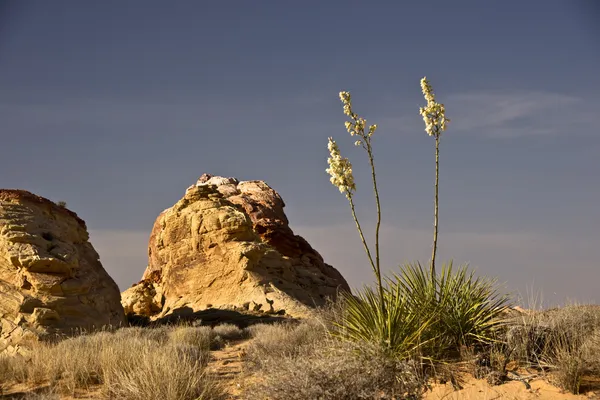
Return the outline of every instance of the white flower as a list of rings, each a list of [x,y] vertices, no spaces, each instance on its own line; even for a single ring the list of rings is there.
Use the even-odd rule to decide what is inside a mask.
[[[425,131],[431,136],[437,137],[438,139],[442,132],[446,130],[446,125],[449,120],[445,116],[445,109],[444,105],[436,102],[433,90],[428,80],[425,77],[421,79],[421,86],[423,94],[427,102],[427,106],[421,107],[419,111],[423,118],[425,125]]]
[[[350,198],[352,194],[356,189],[356,188],[352,172],[352,166],[348,159],[341,157],[338,146],[332,138],[329,138],[328,147],[330,154],[328,160],[329,168],[325,171],[331,175],[330,182],[339,189],[341,193],[345,194],[347,198]]]

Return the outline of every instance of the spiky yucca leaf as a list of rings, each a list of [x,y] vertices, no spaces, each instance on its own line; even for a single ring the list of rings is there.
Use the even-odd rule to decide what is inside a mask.
[[[474,276],[474,271],[469,271],[466,265],[461,266],[454,273],[452,262],[443,267],[442,272],[438,279],[438,289],[439,303],[443,310],[445,328],[449,337],[455,346],[468,345],[480,342],[489,343],[494,341],[495,332],[501,326],[504,313],[508,306],[508,296],[498,293],[496,280]]]
[[[424,334],[424,338],[429,339],[436,338],[437,351],[441,352],[450,349],[457,349],[462,345],[471,345],[477,343],[484,343],[493,341],[495,331],[502,323],[502,315],[507,307],[508,297],[499,293],[496,288],[496,281],[485,278],[475,277],[473,272],[469,272],[466,265],[454,270],[451,262],[443,266],[441,273],[433,281],[430,274],[425,271],[419,263],[404,265],[399,275],[395,274],[390,282],[402,287],[413,309],[418,312],[423,320],[428,320],[433,318],[433,322]]]
[[[427,322],[423,323],[421,319],[412,310],[409,303],[400,287],[389,287],[385,289],[384,294],[385,307],[382,307],[379,294],[375,289],[366,286],[354,296],[345,292],[343,296],[345,304],[345,309],[340,321],[336,323],[338,329],[336,334],[343,339],[355,342],[360,342],[371,344],[388,355],[398,358],[405,358],[413,356],[423,343],[421,336],[428,326]]]

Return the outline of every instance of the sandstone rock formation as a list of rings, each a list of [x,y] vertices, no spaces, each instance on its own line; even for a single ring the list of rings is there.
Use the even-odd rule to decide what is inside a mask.
[[[172,207],[162,212],[155,222],[149,242],[149,263],[141,282],[122,293],[122,303],[127,313],[159,318],[182,309],[197,311],[209,308],[236,308],[297,316],[306,314],[311,307],[324,304],[326,298],[335,298],[339,289],[349,290],[347,283],[338,271],[324,262],[321,256],[301,237],[294,234],[283,211],[285,205],[278,193],[262,181],[240,182],[233,178],[214,177],[206,174],[187,190],[185,196]]]
[[[23,190],[0,190],[0,352],[16,352],[29,342],[57,334],[69,335],[80,329],[88,330],[105,326],[125,324],[125,319],[118,287],[102,267],[97,253],[89,242],[85,223],[74,213],[46,199]]]

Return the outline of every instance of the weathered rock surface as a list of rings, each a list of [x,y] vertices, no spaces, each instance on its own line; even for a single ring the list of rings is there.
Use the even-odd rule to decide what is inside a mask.
[[[122,294],[122,302],[126,313],[148,316],[156,319],[183,309],[195,311],[211,308],[236,308],[299,316],[305,315],[312,306],[324,304],[327,298],[335,298],[340,289],[349,290],[347,283],[338,271],[324,262],[321,256],[301,237],[293,233],[283,210],[285,205],[278,193],[262,181],[240,182],[233,178],[214,177],[206,174],[187,190],[185,196],[172,207],[162,212],[155,222],[149,242],[149,264],[140,283],[133,286]]]
[[[80,329],[90,330],[108,325],[125,324],[125,318],[118,287],[102,267],[98,255],[90,243],[85,223],[74,213],[46,199],[26,191],[0,189],[0,352],[16,352],[30,341],[36,341],[49,335],[60,334],[69,335]]]

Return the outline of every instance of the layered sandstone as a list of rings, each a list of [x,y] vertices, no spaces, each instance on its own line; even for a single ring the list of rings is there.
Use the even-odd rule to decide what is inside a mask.
[[[74,213],[46,199],[22,190],[0,190],[0,352],[16,352],[28,342],[55,335],[70,335],[79,330],[91,330],[108,325],[120,325],[126,323],[117,285],[102,267],[98,255],[90,243],[85,223]]]
[[[183,309],[197,311],[209,308],[234,308],[297,316],[306,314],[312,307],[324,304],[327,298],[334,299],[340,289],[349,290],[347,283],[338,271],[324,262],[321,256],[301,237],[293,233],[283,210],[285,205],[278,193],[262,181],[240,182],[233,178],[214,177],[206,174],[187,190],[185,196],[172,207],[162,212],[155,222],[149,242],[149,263],[141,282],[121,294],[125,312],[158,318]]]

